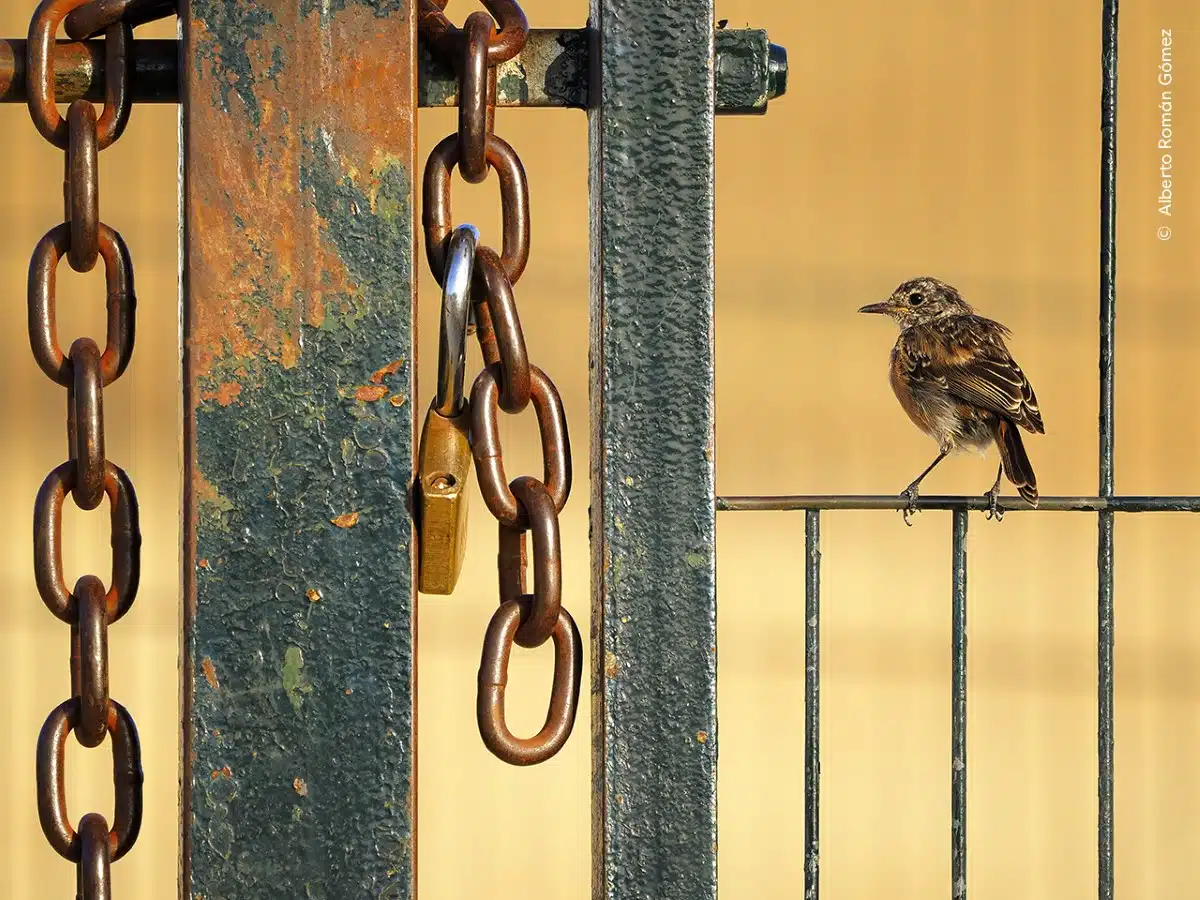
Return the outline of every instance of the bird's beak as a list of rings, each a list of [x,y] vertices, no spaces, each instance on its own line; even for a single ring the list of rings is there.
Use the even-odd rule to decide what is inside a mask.
[[[890,308],[889,302],[881,302],[879,303],[869,304],[862,307],[857,311],[860,313],[870,313],[883,314],[888,312]]]

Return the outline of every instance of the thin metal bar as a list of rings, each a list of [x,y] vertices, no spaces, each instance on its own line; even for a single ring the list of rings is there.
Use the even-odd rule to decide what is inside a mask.
[[[952,900],[965,900],[967,893],[967,749],[966,732],[967,710],[967,594],[966,547],[968,512],[957,508],[953,514],[952,561],[952,685],[951,756],[951,813],[952,819],[951,854]]]
[[[247,900],[380,897],[409,900],[415,896],[415,653],[414,537],[406,501],[413,471],[414,134],[416,59],[415,0],[342,0],[323,9],[293,0],[190,0],[183,4],[182,86],[185,445],[185,590],[182,896]],[[385,115],[362,113],[378,95],[389,98]]]
[[[713,319],[714,305],[714,49],[712,0],[681,0],[651,5],[642,0],[591,0],[596,65],[590,126],[592,229],[592,364],[593,702],[593,900],[716,900],[717,754]]]
[[[77,41],[56,41],[54,63],[56,99],[61,103],[69,103],[79,98],[101,103],[104,99],[105,47],[103,40]],[[133,76],[131,80],[132,101],[136,103],[177,103],[179,98],[178,71],[179,42],[171,39],[156,40],[137,39],[132,43]],[[0,103],[26,103],[26,41],[22,39],[0,39]]]
[[[816,510],[807,510],[805,519],[806,566],[805,637],[805,886],[804,900],[819,900],[819,846],[820,728],[820,591],[821,587],[820,512]]]
[[[1102,22],[1102,90],[1101,123],[1102,142],[1100,232],[1100,324],[1099,495],[1106,498],[1114,495],[1114,417],[1116,277],[1116,185],[1118,41],[1118,0],[1104,0]],[[1114,524],[1112,511],[1101,512],[1098,519],[1098,894],[1101,900],[1112,900],[1115,888],[1114,857],[1114,665],[1115,625],[1113,564],[1114,560]]]
[[[531,29],[523,52],[498,67],[497,107],[586,108],[588,102],[589,36],[587,29]],[[716,33],[716,113],[724,115],[765,114],[770,101],[782,97],[787,87],[787,57],[784,48],[771,44],[764,30],[747,28],[722,30]],[[82,98],[100,102],[104,95],[104,41],[96,40],[84,42],[58,41],[55,53],[56,97],[61,104]],[[133,41],[133,98],[134,102],[177,103],[179,98],[178,70],[179,42],[174,40],[137,40]],[[458,77],[448,59],[422,48],[419,62],[418,103],[422,108],[458,105]],[[25,103],[25,40],[0,39],[0,103]],[[375,86],[366,84],[371,97],[378,97]]]
[[[1041,497],[1036,511],[1020,498],[1000,498],[1000,507],[1007,512],[1115,512],[1132,513],[1155,512],[1200,512],[1200,496],[1112,496],[1108,497]],[[716,498],[717,511],[779,511],[817,509],[824,510],[898,510],[907,506],[907,501],[892,495],[778,495],[774,496],[724,496]],[[945,496],[932,495],[920,497],[915,505],[918,510],[988,510],[988,504],[984,498],[973,496]]]
[[[1100,336],[1099,357],[1100,379],[1099,424],[1099,496],[1108,497],[1114,494],[1114,408],[1116,280],[1116,168],[1117,64],[1117,0],[1104,0],[1103,8],[1102,87],[1101,133],[1102,137],[1100,231]]]
[[[1114,893],[1114,648],[1115,639],[1113,572],[1114,550],[1114,518],[1111,512],[1100,513],[1098,532],[1098,572],[1099,576],[1098,617],[1098,845],[1099,897],[1103,900],[1112,900]]]

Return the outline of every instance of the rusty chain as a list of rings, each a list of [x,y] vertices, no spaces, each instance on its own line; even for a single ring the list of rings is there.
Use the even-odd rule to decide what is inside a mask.
[[[469,424],[469,442],[481,495],[499,527],[498,577],[500,602],[486,630],[479,672],[476,718],[484,744],[497,758],[514,765],[532,765],[549,759],[562,748],[574,727],[582,672],[582,641],[574,620],[561,601],[561,554],[558,516],[569,497],[572,473],[568,432],[561,398],[549,376],[529,362],[513,288],[526,268],[531,244],[527,177],[515,149],[494,133],[496,66],[519,54],[529,33],[527,20],[516,0],[483,0],[488,11],[472,13],[461,30],[443,14],[448,0],[420,0],[419,34],[431,47],[454,61],[459,79],[459,128],[433,148],[425,167],[423,183],[423,222],[428,263],[448,301],[458,290],[451,285],[456,255],[451,249],[457,237],[474,249],[468,278],[476,332],[485,363],[467,399],[453,414]],[[551,639],[555,652],[553,683],[546,723],[532,739],[513,736],[505,721],[505,703],[508,663],[514,642],[525,648],[537,648]],[[471,225],[454,226],[451,204],[451,174],[456,167],[468,183],[480,183],[494,170],[500,183],[502,210],[502,253],[476,243]],[[527,409],[531,401],[539,425],[544,461],[543,480],[526,475],[507,482],[499,433],[498,411],[516,415]],[[532,533],[534,592],[526,592],[527,533]],[[437,592],[451,593],[458,567]],[[419,485],[426,488],[436,473],[421,472]],[[443,306],[443,365],[446,361],[446,310]],[[432,431],[429,418],[421,441],[424,449]],[[418,523],[423,542],[432,540],[429,529]],[[461,546],[438,544],[448,552],[462,554]],[[450,433],[446,425],[439,425],[438,434]],[[442,371],[438,385],[449,380]],[[465,524],[465,505],[458,520]]]
[[[126,472],[105,458],[102,390],[123,375],[133,353],[135,301],[131,255],[119,233],[99,219],[98,155],[121,137],[131,113],[132,27],[176,13],[175,0],[42,0],[32,17],[27,48],[27,104],[34,124],[45,139],[65,152],[64,221],[45,234],[33,252],[28,277],[28,326],[33,356],[45,375],[67,390],[68,460],[49,472],[34,503],[34,571],[38,592],[51,613],[70,626],[70,698],[50,712],[38,738],[36,761],[37,810],[44,834],[55,851],[76,865],[79,900],[110,900],[110,865],[132,849],[141,827],[143,782],[140,745],[134,719],[109,693],[109,627],[131,609],[139,583],[141,543],[136,495]],[[103,351],[92,338],[80,337],[64,355],[56,330],[56,281],[58,265],[64,254],[73,270],[86,274],[102,260],[106,278],[107,331]],[[69,590],[62,565],[62,506],[68,492],[80,510],[95,510],[107,496],[110,508],[112,563],[110,588],[94,575],[83,575]],[[62,24],[71,40],[81,41],[103,32],[105,48],[105,102],[99,118],[91,102],[75,100],[64,119],[55,105],[54,54],[57,31]],[[74,828],[65,802],[65,744],[71,731],[82,746],[93,749],[110,738],[116,808],[111,824],[101,813],[87,813]]]

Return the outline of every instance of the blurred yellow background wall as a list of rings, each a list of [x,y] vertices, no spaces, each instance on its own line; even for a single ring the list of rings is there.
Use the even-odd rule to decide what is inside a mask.
[[[798,3],[793,0],[722,0],[716,13],[733,27],[764,27],[790,52],[790,92],[763,118],[719,120],[717,234],[718,487],[720,493],[899,492],[936,451],[904,418],[885,381],[892,326],[853,313],[911,275],[935,274],[958,286],[980,311],[1013,327],[1012,349],[1037,388],[1048,434],[1027,441],[1043,495],[1096,492],[1100,2],[1055,0]],[[905,529],[898,514],[853,512],[824,516],[822,871],[824,895],[842,900],[925,900],[949,892],[949,514],[922,513]],[[1012,513],[1000,525],[972,515],[969,540],[969,874],[974,899],[1080,900],[1095,896],[1095,516]],[[126,137],[101,156],[101,217],[123,233],[135,258],[139,299],[137,348],[128,374],[105,393],[107,456],[130,472],[141,502],[144,572],[138,604],[112,631],[112,692],[136,717],[143,741],[147,813],[137,848],[114,868],[115,898],[145,900],[175,896],[178,847],[179,386],[175,108],[137,106]],[[1191,0],[1126,3],[1121,20],[1116,480],[1118,493],[1200,493],[1200,311],[1195,302],[1200,273],[1200,12]],[[590,759],[586,708],[565,751],[529,771],[504,767],[481,747],[473,713],[479,642],[495,601],[494,525],[473,516],[466,570],[454,598],[422,598],[420,613],[419,865],[422,900],[480,897],[581,900],[589,893]],[[0,897],[70,897],[75,874],[42,839],[34,807],[34,746],[44,717],[68,692],[68,629],[46,612],[32,584],[31,502],[44,475],[66,457],[62,391],[36,369],[25,332],[25,272],[35,241],[61,218],[61,155],[36,134],[22,106],[0,108],[0,282],[8,299],[0,343],[5,513],[0,519],[4,596],[0,606]],[[719,518],[720,676],[720,887],[725,900],[799,897],[802,883],[803,523],[801,514],[724,514]],[[1130,900],[1193,898],[1200,875],[1200,521],[1179,514],[1119,517],[1117,529],[1117,893]],[[521,153],[531,180],[534,252],[517,294],[531,355],[562,390],[572,431],[577,486],[562,518],[566,602],[583,628],[587,614],[587,151],[584,113],[501,110],[496,127]],[[1176,199],[1170,241],[1158,240],[1158,61],[1162,28],[1174,34]],[[103,332],[102,275],[77,276],[61,265],[59,317],[61,340]],[[108,517],[65,506],[67,575],[108,572]],[[109,754],[67,746],[71,814],[112,809]],[[517,731],[541,724],[549,648],[513,656],[512,722]],[[996,463],[967,456],[945,463],[925,485],[931,493],[982,493]],[[421,257],[421,404],[433,387],[437,291]],[[510,473],[540,470],[533,417],[501,422]],[[456,183],[456,213],[497,235],[495,187]],[[536,27],[579,27],[587,16],[586,0],[525,0]],[[421,113],[419,162],[455,122],[450,110]],[[24,37],[33,2],[4,0],[0,33]]]

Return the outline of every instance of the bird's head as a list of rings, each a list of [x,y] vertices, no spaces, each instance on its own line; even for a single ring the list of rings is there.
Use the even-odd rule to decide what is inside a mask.
[[[886,301],[863,306],[858,311],[862,313],[875,313],[887,315],[899,324],[902,329],[947,316],[971,314],[972,310],[955,288],[935,278],[929,277],[920,277],[906,281],[898,286]]]

